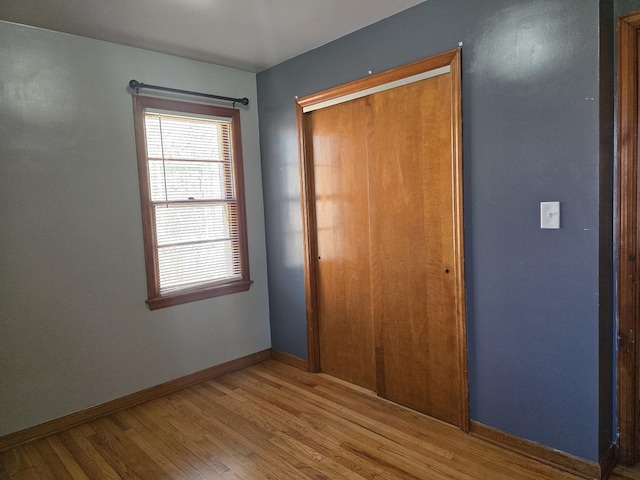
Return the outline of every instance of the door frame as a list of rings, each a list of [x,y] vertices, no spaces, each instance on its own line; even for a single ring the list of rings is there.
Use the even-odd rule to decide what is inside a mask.
[[[640,31],[640,12],[635,12],[618,18],[617,140],[618,173],[617,178],[617,249],[617,324],[618,352],[617,361],[618,439],[619,455],[620,461],[626,464],[633,464],[638,460],[639,440],[636,432],[639,425],[638,396],[638,326],[638,304],[639,298],[636,284],[638,240],[638,202],[640,198],[638,194],[638,53],[638,35]]]
[[[454,213],[454,249],[456,277],[455,293],[456,297],[456,327],[460,344],[459,355],[457,359],[461,374],[461,430],[469,432],[468,356],[467,348],[463,227],[462,144],[461,75],[461,49],[455,49],[423,60],[373,75],[311,95],[296,100],[296,117],[299,153],[304,254],[304,275],[306,306],[309,372],[320,372],[320,356],[317,291],[318,257],[316,222],[314,169],[310,123],[307,119],[309,109],[320,108],[324,105],[342,97],[353,95],[394,82],[400,82],[404,79],[449,66],[452,80],[452,132],[454,183],[453,207]]]

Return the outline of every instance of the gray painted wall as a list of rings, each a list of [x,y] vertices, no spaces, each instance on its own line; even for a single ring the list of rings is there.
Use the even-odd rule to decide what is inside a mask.
[[[273,347],[306,359],[307,353],[305,322],[299,182],[294,97],[311,94],[367,75],[368,70],[378,72],[449,50],[463,42],[463,114],[466,271],[468,306],[471,419],[516,435],[595,462],[611,441],[611,340],[604,348],[608,358],[599,366],[600,329],[612,331],[612,309],[599,307],[599,295],[611,298],[611,276],[600,283],[599,272],[611,267],[610,211],[600,214],[600,196],[610,195],[610,179],[610,163],[600,172],[600,147],[610,156],[605,131],[601,142],[600,110],[610,108],[600,97],[600,13],[598,0],[432,0],[258,74],[261,150],[263,165],[272,339]],[[553,231],[539,229],[539,201],[559,200],[562,205],[562,229]],[[609,399],[600,399],[599,388],[608,382]]]
[[[0,22],[0,435],[7,434],[270,347],[266,263],[255,75],[235,70],[88,39]],[[145,304],[146,291],[141,220],[131,101],[125,87],[131,78],[145,82],[250,99],[252,104],[241,112],[251,274],[255,282],[249,292],[149,312]]]

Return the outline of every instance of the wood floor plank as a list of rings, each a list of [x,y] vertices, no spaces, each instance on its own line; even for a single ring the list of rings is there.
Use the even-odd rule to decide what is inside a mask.
[[[293,376],[289,379],[292,383],[286,386],[290,395],[300,395],[300,402],[308,401],[310,405],[320,411],[326,410],[328,415],[335,415],[335,420],[342,426],[333,433],[339,435],[345,425],[359,425],[367,432],[377,432],[382,439],[389,431],[382,425],[374,425],[372,418],[375,412],[367,410],[367,416],[362,415],[342,401],[338,403],[325,399],[320,393],[319,387],[324,380],[314,377],[311,384],[306,376],[300,382],[296,382],[297,372],[289,372]],[[426,419],[429,423],[428,427],[441,430],[437,440],[444,443],[451,442],[459,447],[467,436],[456,428],[400,406],[379,399],[375,399],[379,406],[393,408],[394,421],[404,416],[411,419],[403,426],[410,430],[414,428],[412,424],[415,419]],[[542,478],[565,479],[571,479],[575,477],[540,464],[541,471],[529,472],[519,468],[517,463],[511,464],[496,463],[491,470],[491,478],[509,480],[515,477],[524,479],[537,480]],[[484,465],[480,462],[473,462],[469,465],[469,469],[475,476],[483,473]],[[352,441],[369,443],[375,440],[368,434],[364,437],[352,438]],[[492,449],[486,444],[481,441],[475,456],[484,454],[487,448]],[[455,462],[450,462],[456,467],[460,467],[465,461],[466,457],[462,456]],[[261,375],[266,375],[272,380],[278,379],[259,368],[250,371],[262,371]],[[356,430],[350,428],[351,435],[355,434]],[[458,474],[464,479],[464,470]],[[516,455],[516,460],[521,460],[522,456]],[[503,476],[497,476],[503,470]],[[504,470],[504,466],[510,467]],[[445,474],[453,474],[451,471]]]
[[[218,404],[215,409],[211,409],[211,405],[206,398],[199,394],[198,389],[192,389],[192,395],[187,399],[198,408],[213,422],[222,430],[227,438],[243,444],[249,445],[254,452],[250,455],[254,455],[262,461],[265,472],[279,472],[282,477],[290,476],[290,478],[305,477],[307,475],[296,469],[290,462],[288,457],[276,448],[268,448],[272,435],[266,430],[244,418],[231,409]],[[304,469],[308,472],[311,468],[305,465]]]
[[[97,432],[88,438],[94,446],[101,451],[104,458],[121,476],[129,478],[172,478],[169,471],[165,471],[162,467],[149,456],[147,452],[140,448],[108,417],[105,417],[90,423],[91,427]]]
[[[72,477],[58,456],[45,439],[28,444],[34,448],[33,453],[28,453],[30,457],[34,454],[37,454],[38,461],[32,459],[33,463],[43,465],[42,471],[45,471],[44,465],[52,473],[44,478],[68,480],[72,480]]]
[[[243,388],[234,385],[228,384],[230,385],[227,385],[232,387],[230,391],[234,390],[237,392],[241,391],[242,389]],[[378,472],[375,472],[376,477],[381,478],[385,478],[383,470]]]
[[[332,458],[328,457],[322,453],[290,435],[280,432],[273,437],[271,442],[285,452],[297,459],[306,458],[312,459],[311,463],[318,466],[313,471],[305,470],[306,463],[301,461],[295,465],[296,468],[303,471],[308,477],[317,478],[314,474],[319,470],[325,473],[321,476],[328,478],[337,478],[351,480],[361,480],[365,477],[337,462]]]
[[[75,480],[90,480],[70,452],[65,448],[60,439],[59,436],[52,436],[45,439],[71,476]]]
[[[187,480],[206,479],[207,477],[201,473],[188,462],[188,458],[184,458],[178,454],[166,443],[155,435],[149,432],[145,435],[145,430],[143,426],[133,418],[127,420],[126,416],[119,413],[110,417],[114,422],[125,423],[131,427],[127,431],[127,435],[136,446],[147,453],[157,463],[166,471],[170,474],[170,478],[178,480],[181,479]]]
[[[286,411],[275,411],[272,406],[265,403],[257,403],[249,398],[245,398],[240,395],[236,399],[229,396],[216,394],[216,389],[210,385],[203,385],[201,392],[205,396],[210,393],[208,400],[213,404],[225,405],[233,409],[245,419],[258,425],[269,432],[272,436],[268,441],[273,445],[278,447],[286,457],[290,457],[292,466],[312,478],[321,478],[325,476],[316,470],[320,468],[328,474],[330,478],[353,478],[360,479],[365,478],[345,468],[322,453],[289,435],[290,429],[293,425],[296,431],[304,430],[304,425],[299,424],[292,424],[291,419],[286,416],[291,414]],[[269,410],[269,415],[265,415],[265,409]]]
[[[147,479],[178,480],[568,480],[580,480],[575,476],[474,438],[449,425],[379,398],[369,391],[321,374],[311,374],[274,361],[262,363],[148,402],[31,443],[0,453],[0,478],[8,480],[26,479],[95,480]],[[640,480],[640,469],[618,466],[611,480]]]
[[[636,480],[640,479],[640,464],[633,467],[621,466],[622,465],[617,466],[610,478],[610,480]]]
[[[181,406],[177,408],[169,403],[164,399],[158,399],[157,404],[172,414],[166,419],[172,426],[180,431],[188,438],[195,443],[200,450],[208,453],[215,459],[219,459],[220,463],[225,469],[229,469],[241,477],[249,479],[258,478],[268,478],[259,464],[262,460],[258,457],[251,457],[254,453],[253,449],[232,437],[227,436],[226,432],[212,419],[206,418],[199,409],[185,399]]]
[[[19,448],[4,453],[0,456],[0,460],[3,465],[9,479],[41,480],[42,478],[37,472],[28,455],[26,448]]]
[[[459,472],[453,471],[445,465],[440,469],[443,470],[439,472],[435,471],[431,473],[434,479],[436,475],[444,475],[448,478],[454,478],[458,477],[462,478],[466,478],[466,474],[463,472]],[[364,431],[369,432],[375,432],[376,428],[373,428],[365,416],[360,419],[365,421],[360,423],[363,425]],[[391,453],[397,457],[395,462],[406,465],[412,462],[404,459],[401,453],[391,451]],[[354,407],[350,414],[351,416],[358,415],[356,406],[352,405],[347,407],[340,413],[344,413]],[[361,441],[369,445],[377,439],[368,437],[366,438],[360,438],[355,441]],[[333,431],[332,436],[339,437],[341,433],[341,429]],[[325,418],[320,417],[318,421],[320,425],[326,422]],[[326,412],[324,408],[319,408],[317,412]],[[383,437],[391,431],[387,429],[384,433]],[[379,449],[385,448],[381,444],[377,444]],[[451,455],[443,455],[447,457],[451,460]],[[394,463],[388,463],[389,468]],[[510,474],[507,478],[514,478]],[[357,452],[361,455],[365,454],[362,452]],[[291,397],[291,392],[286,395]],[[316,388],[319,386],[317,385],[312,388]],[[238,378],[240,376],[235,376],[234,378]],[[385,430],[384,426],[381,430]],[[424,448],[421,452],[424,453]],[[427,471],[430,468],[426,468]],[[476,469],[476,474],[478,473]]]
[[[346,391],[342,391],[338,396],[333,397],[325,395],[322,389],[330,385],[345,385],[344,382],[337,382],[321,375],[316,375],[310,380],[308,376],[292,369],[281,369],[281,364],[275,367],[278,377],[272,375],[273,370],[259,365],[247,370],[276,381],[281,375],[286,379],[287,387],[309,398],[311,402],[320,407],[327,401],[326,405],[336,405],[344,407],[335,409],[335,413],[356,424],[360,424],[367,429],[373,429],[369,420],[377,418],[382,422],[374,431],[382,432],[382,436],[390,435],[390,431],[384,429],[384,423],[393,417],[393,425],[402,427],[402,432],[411,432],[419,438],[431,437],[433,441],[445,448],[462,451],[454,465],[459,466],[467,462],[470,471],[477,475],[482,474],[483,466],[492,459],[497,451],[501,453],[496,462],[490,463],[491,477],[508,479],[515,478],[538,480],[542,478],[565,479],[574,479],[574,476],[537,462],[533,466],[528,464],[525,469],[519,467],[523,457],[517,454],[504,451],[480,441],[471,442],[469,437],[454,427],[393,403],[379,399],[370,393],[366,393],[361,390],[346,388],[359,397],[354,408],[350,408],[349,400],[345,396]],[[363,403],[376,407],[368,412],[362,425],[363,416],[357,413],[357,407]],[[497,476],[500,472],[504,473],[502,477]],[[472,448],[465,449],[466,445]]]
[[[308,448],[334,460],[337,465],[342,466],[352,471],[351,476],[355,473],[364,478],[385,479],[386,475],[384,471],[372,464],[365,463],[360,459],[346,451],[340,449],[340,442],[336,436],[327,434],[324,430],[324,424],[319,428],[312,425],[302,417],[303,410],[297,409],[295,405],[304,405],[295,399],[291,404],[281,400],[267,392],[263,397],[258,390],[253,390],[248,395],[255,398],[263,398],[265,402],[259,402],[259,408],[270,411],[269,417],[275,418],[280,425],[280,429],[287,435],[304,445]]]
[[[313,436],[322,436],[324,442],[330,442],[335,450],[341,455],[348,454],[352,461],[360,465],[366,465],[375,468],[371,476],[373,478],[405,478],[403,477],[398,477],[398,470],[392,473],[386,472],[384,468],[379,468],[379,462],[368,459],[349,449],[343,447],[343,444],[354,439],[348,433],[342,430],[334,428],[330,425],[336,420],[328,414],[322,414],[323,409],[316,410],[317,417],[311,417],[309,413],[300,412],[297,417],[305,424],[306,428],[314,431]],[[298,399],[290,392],[283,391],[276,393],[284,395],[279,399],[283,402],[291,402],[303,405],[308,409],[308,405],[304,403],[304,399]],[[250,394],[255,395],[259,394],[254,389]],[[275,392],[271,392],[272,399]],[[374,441],[368,438],[366,441]]]
[[[173,450],[182,458],[188,457],[192,466],[211,479],[221,480],[229,468],[221,462],[217,451],[201,443],[202,434],[197,434],[194,439],[194,425],[189,421],[184,421],[180,418],[173,418],[157,406],[158,402],[154,400],[153,404],[147,404],[128,411],[145,427],[153,432],[164,441],[170,444]]]
[[[517,468],[517,464],[512,467],[504,458],[499,462],[495,462],[488,468],[476,460],[483,458],[483,450],[487,447],[470,449],[464,447],[465,434],[456,429],[452,431],[450,425],[441,423],[433,419],[427,419],[430,425],[420,425],[415,416],[407,421],[402,420],[394,422],[393,426],[388,425],[389,411],[374,409],[367,412],[366,416],[358,415],[357,422],[366,424],[384,437],[402,444],[417,453],[431,452],[447,459],[452,459],[451,447],[457,446],[462,448],[466,455],[458,455],[455,464],[462,471],[473,471],[475,475],[485,473],[495,478],[501,473],[509,479],[516,475],[520,478],[538,479],[540,475],[549,474],[548,467],[542,466],[541,470],[530,471],[521,471]],[[350,392],[346,389],[338,387],[332,383],[328,385],[319,385],[313,389],[324,397],[347,407],[353,408],[362,402],[373,405],[380,404],[380,400],[372,398],[368,403],[368,398],[354,392]],[[388,402],[385,406],[394,408],[394,415],[398,414],[397,408],[404,408]],[[430,433],[440,427],[444,430],[441,434]],[[491,463],[491,455],[486,455],[486,462]],[[418,420],[423,420],[427,417],[417,414]],[[413,414],[407,408],[402,414]],[[438,461],[438,457],[432,456],[434,461]],[[565,475],[564,478],[571,478],[571,475]],[[354,398],[353,394],[359,395]]]
[[[83,436],[79,428],[75,428],[62,432],[55,436],[60,439],[65,448],[67,449],[89,478],[103,478],[107,480],[120,480],[120,476],[116,473],[89,441]]]
[[[173,414],[167,420],[176,428],[197,444],[202,446],[220,465],[223,470],[230,469],[232,464],[245,463],[245,458],[255,452],[250,446],[238,441],[234,438],[227,438],[226,433],[213,419],[207,419],[199,409],[185,398],[179,407],[159,400],[160,407]]]

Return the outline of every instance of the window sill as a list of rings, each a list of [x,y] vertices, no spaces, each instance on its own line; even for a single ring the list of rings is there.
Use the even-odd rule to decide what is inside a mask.
[[[249,280],[243,280],[230,283],[213,285],[209,287],[201,288],[195,290],[183,291],[168,295],[150,298],[146,301],[150,310],[154,310],[205,299],[231,294],[249,290],[253,281]]]

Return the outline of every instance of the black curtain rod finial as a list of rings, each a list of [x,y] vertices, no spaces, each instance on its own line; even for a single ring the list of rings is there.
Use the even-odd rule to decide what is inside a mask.
[[[235,108],[235,103],[239,103],[245,106],[249,104],[249,99],[245,97],[241,98],[235,98],[210,94],[196,92],[153,85],[145,84],[134,79],[129,81],[129,87],[137,94],[139,94],[141,89],[145,88],[188,95],[198,96],[232,102]]]
[[[134,79],[133,79],[129,81],[129,87],[137,93],[139,93],[140,83]]]

